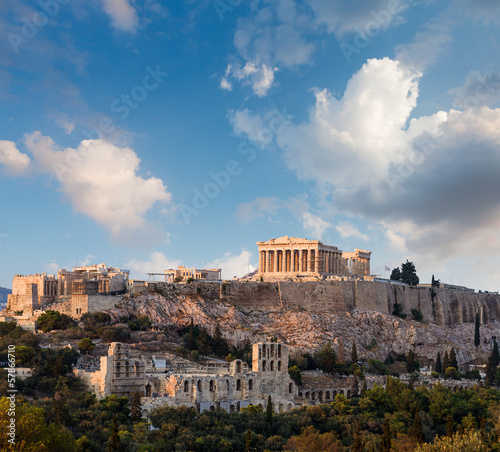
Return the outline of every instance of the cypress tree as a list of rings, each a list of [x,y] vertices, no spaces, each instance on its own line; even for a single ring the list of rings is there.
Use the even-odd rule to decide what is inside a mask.
[[[361,392],[361,398],[364,398],[366,396],[367,390],[366,378],[363,378],[363,384]]]
[[[424,441],[424,437],[421,420],[419,415],[418,408],[415,412],[414,420],[410,436],[414,438],[417,442],[417,443],[421,443]]]
[[[202,329],[197,341],[198,350],[202,355],[207,356],[211,354],[212,353],[212,349],[210,345],[210,338],[206,330]]]
[[[213,339],[213,351],[219,356],[226,357],[226,356],[229,352],[229,347],[226,340],[224,338],[221,331],[219,324],[217,324],[214,332]]]
[[[190,325],[189,329],[188,346],[189,351],[190,350],[196,350],[196,340],[194,330],[194,326],[193,321],[192,319]]]
[[[498,344],[495,338],[494,340],[493,338],[494,344],[492,352],[492,358],[494,367],[497,367],[500,363],[500,356]]]
[[[442,366],[443,368],[442,364],[440,352],[438,351],[436,359],[435,368],[435,372],[440,373],[440,374],[443,373]]]
[[[361,423],[359,420],[356,425],[356,428],[354,432],[353,439],[353,443],[350,449],[350,452],[364,452],[364,447],[361,435]]]
[[[475,330],[474,343],[477,349],[478,346],[479,348],[480,342],[480,321],[479,312],[476,313],[475,322]]]
[[[272,404],[271,395],[269,395],[268,397],[267,412],[266,410],[267,420],[268,424],[271,425],[272,423]]]
[[[390,428],[389,419],[386,417],[383,428],[383,432],[381,440],[380,452],[390,452],[391,448],[391,438],[392,440]]]
[[[452,437],[455,432],[454,431],[454,426],[453,417],[450,415],[447,416],[446,432],[446,436],[451,437]]]
[[[136,423],[140,422],[142,415],[140,396],[140,392],[136,392],[135,391],[133,400],[131,406],[130,415],[130,419],[132,423]]]
[[[252,434],[250,429],[247,429],[246,433],[245,442],[245,452],[251,452],[251,448]]]
[[[449,358],[450,363],[449,367],[452,367],[458,370],[458,364],[455,350],[452,347]]]
[[[359,397],[359,383],[356,375],[354,375],[353,378],[352,386],[351,391],[351,397],[355,398]]]
[[[442,373],[444,373],[449,366],[450,368],[450,362],[448,353],[446,350],[443,360],[443,364]]]
[[[352,364],[356,364],[358,362],[358,358],[357,351],[356,343],[353,343],[352,349],[351,352],[351,358]]]
[[[411,373],[415,371],[416,369],[416,365],[414,352],[411,350],[410,349],[406,357],[406,369],[408,373]]]
[[[114,452],[119,451],[121,447],[121,443],[120,438],[118,434],[118,420],[117,422],[118,415],[116,415],[113,421],[112,432],[107,448],[107,452]]]

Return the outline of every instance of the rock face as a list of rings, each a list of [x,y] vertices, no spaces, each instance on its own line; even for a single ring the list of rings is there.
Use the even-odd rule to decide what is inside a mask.
[[[433,301],[429,290],[402,288],[386,291],[385,306],[376,287],[349,285],[332,285],[325,283],[306,282],[302,283],[243,283],[221,287],[186,285],[166,285],[156,292],[147,292],[124,298],[119,308],[110,312],[116,317],[128,313],[147,314],[153,322],[186,325],[192,320],[212,333],[218,323],[226,338],[235,343],[241,343],[246,337],[255,342],[274,337],[290,346],[292,356],[296,353],[315,350],[329,340],[337,350],[344,349],[347,356],[354,342],[361,358],[385,360],[389,353],[406,354],[411,348],[421,360],[434,360],[439,350],[442,355],[454,347],[460,364],[480,356],[485,359],[491,349],[492,337],[498,334],[497,299],[494,295],[449,293],[439,289]],[[393,316],[388,313],[396,301],[402,304],[405,312],[413,308],[422,311],[424,319],[437,318],[439,323],[422,323]],[[474,345],[474,318],[476,309],[482,312],[485,323],[481,328],[482,341],[478,351]],[[360,297],[367,298],[362,303],[366,309],[359,308]]]

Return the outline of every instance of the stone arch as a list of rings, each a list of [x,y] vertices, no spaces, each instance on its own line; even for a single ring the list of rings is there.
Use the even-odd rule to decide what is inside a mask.
[[[242,363],[239,359],[236,363],[236,373],[241,373],[242,371]]]
[[[143,409],[142,412],[142,416],[143,418],[147,418],[149,413],[148,414],[148,410],[147,409]]]
[[[249,379],[248,384],[248,389],[251,390],[253,389],[253,379]]]
[[[303,397],[303,393],[301,392],[299,392],[298,395],[299,397]]]
[[[267,354],[267,349],[266,344],[263,344],[262,347],[262,353],[264,357],[268,357],[266,356]]]
[[[270,355],[274,357],[275,351],[275,345],[273,344],[271,344],[270,349]]]
[[[305,398],[308,399],[310,399],[310,393],[308,390],[305,394]]]
[[[318,398],[319,402],[322,402],[323,400],[323,393],[324,392],[320,391],[318,393]]]
[[[189,382],[190,381],[186,380],[184,382],[184,391],[185,393],[189,391]]]
[[[119,375],[121,371],[121,364],[122,363],[118,362],[116,364],[116,373]]]
[[[288,403],[287,407],[287,411],[290,411],[292,408],[292,404],[290,403]]]
[[[236,384],[236,390],[239,391],[241,390],[241,380],[239,379],[237,379]]]
[[[325,394],[325,400],[330,400],[330,391],[326,391]]]
[[[292,393],[293,391],[293,383],[289,383],[289,393]]]
[[[210,392],[214,392],[214,380],[210,380],[209,385],[209,390]]]
[[[350,399],[351,397],[351,390],[349,390],[351,389],[347,390],[347,399]]]
[[[197,382],[197,387],[198,391],[200,391],[201,393],[202,389],[202,382],[203,381],[199,380]]]
[[[235,405],[231,404],[230,407],[230,412],[235,412],[236,410],[236,409]]]
[[[344,392],[343,388],[342,390],[341,388],[338,392],[339,396],[341,394],[343,397],[345,395]]]
[[[284,411],[284,407],[282,403],[279,403],[278,408],[278,412],[281,413]]]
[[[265,372],[266,372],[267,368],[266,370],[266,360],[263,360],[262,363],[262,371]]]
[[[274,361],[271,360],[270,363],[270,371],[273,372],[274,370]]]
[[[151,397],[152,392],[152,388],[150,383],[148,383],[145,387],[145,393],[146,397]]]
[[[230,387],[229,380],[226,380],[226,389],[228,393],[230,389]]]
[[[140,364],[137,360],[135,363],[135,370],[136,376],[139,376],[140,372]]]
[[[311,400],[314,401],[316,400],[316,393],[313,391],[311,394]]]
[[[278,344],[278,358],[281,358],[282,348],[281,344]]]
[[[278,371],[281,371],[282,370],[281,361],[278,361],[277,368]]]
[[[129,377],[129,369],[130,371],[129,366],[130,368],[129,364],[129,363],[130,362],[126,361],[125,366],[125,373],[126,377]]]

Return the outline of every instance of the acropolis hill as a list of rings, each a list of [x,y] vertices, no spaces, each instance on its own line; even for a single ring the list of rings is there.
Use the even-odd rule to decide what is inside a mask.
[[[359,342],[368,341],[385,331],[386,349],[410,347],[422,335],[429,344],[437,337],[464,331],[464,337],[469,337],[476,313],[480,314],[481,324],[492,326],[490,334],[485,328],[484,339],[489,342],[500,319],[500,298],[497,294],[475,293],[472,289],[456,287],[415,287],[370,276],[370,252],[358,249],[347,253],[317,241],[284,237],[259,243],[259,270],[252,280],[220,281],[220,269],[191,269],[165,270],[164,281],[141,281],[129,279],[129,271],[103,265],[76,268],[72,271],[61,270],[57,276],[44,275],[16,276],[5,315],[17,318],[20,324],[31,324],[43,310],[54,309],[78,318],[85,312],[108,311],[117,319],[122,312],[147,314],[154,323],[187,324],[192,319],[212,330],[219,322],[229,337],[236,341],[261,334],[263,340],[273,333],[292,346],[311,348],[321,345],[321,341],[341,338],[350,342],[350,334],[360,334]],[[428,325],[412,321],[411,309],[420,311]],[[391,316],[397,302],[409,320]],[[377,318],[377,328],[367,334],[365,327]],[[462,337],[450,340],[460,352]],[[350,329],[352,322],[359,324],[359,331]],[[472,354],[463,349],[463,358]],[[346,321],[350,327],[338,322]]]

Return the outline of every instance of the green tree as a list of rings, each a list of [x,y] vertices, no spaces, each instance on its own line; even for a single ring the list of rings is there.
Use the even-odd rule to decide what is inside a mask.
[[[204,328],[201,331],[200,335],[198,336],[197,343],[198,349],[201,354],[205,356],[209,356],[212,352],[212,349],[210,343],[210,337],[207,332]]]
[[[112,430],[111,432],[111,436],[108,443],[107,450],[109,452],[113,452],[120,451],[121,447],[121,443],[120,438],[118,432],[118,415],[116,415],[113,420]]]
[[[141,399],[141,395],[139,392],[135,392],[134,397],[132,401],[130,412],[130,419],[132,423],[139,423],[142,417]]]
[[[290,366],[288,370],[290,378],[298,385],[301,385],[302,383],[302,377],[300,368],[296,365],[295,365],[291,367]]]
[[[407,315],[403,313],[403,308],[402,304],[398,303],[394,303],[392,314],[393,315],[401,318],[404,319],[408,316]]]
[[[250,429],[247,429],[245,437],[245,452],[251,452],[251,450],[252,434]]]
[[[90,338],[87,337],[80,340],[77,345],[78,349],[82,352],[86,352],[86,354],[87,354],[94,349],[95,349],[95,345]]]
[[[474,343],[477,349],[478,346],[479,347],[481,341],[480,340],[480,319],[479,312],[477,312],[475,318],[475,330]]]
[[[412,286],[415,286],[419,284],[419,278],[416,273],[415,265],[407,260],[405,264],[404,262],[401,267],[401,281],[408,284]]]
[[[59,311],[51,310],[47,310],[38,317],[37,322],[38,326],[42,331],[46,333],[53,330],[65,330],[70,327],[74,326],[75,322],[71,317],[65,314],[61,314]]]
[[[217,324],[213,336],[213,352],[217,355],[222,357],[226,357],[229,352],[229,347],[227,342],[223,336],[219,324]]]
[[[197,348],[196,343],[196,339],[195,335],[194,328],[193,320],[191,320],[189,328],[188,342],[187,346],[188,350],[196,350]]]
[[[399,267],[397,267],[393,269],[390,276],[390,279],[396,281],[400,281],[401,279],[401,271]]]
[[[417,443],[421,443],[424,442],[424,436],[421,419],[418,410],[418,408],[415,412],[413,425],[411,429],[410,436],[415,439]]]
[[[332,347],[331,343],[327,342],[323,347],[314,354],[314,359],[319,369],[333,374],[336,370],[336,354]]]
[[[406,357],[406,368],[407,372],[411,373],[419,370],[419,365],[415,358],[415,353],[411,350],[410,349]]]
[[[450,362],[448,352],[446,351],[443,359],[442,368],[442,373],[444,373],[449,366],[450,368]]]
[[[363,378],[363,383],[361,393],[361,398],[364,398],[366,396],[367,392],[367,387],[366,378]]]
[[[356,343],[353,342],[351,353],[351,360],[352,364],[356,364],[358,361],[358,357]]]
[[[268,395],[268,400],[266,412],[266,418],[269,425],[273,424],[272,423],[272,416],[273,412],[272,407],[272,402],[271,395]]]
[[[439,351],[438,350],[437,354],[435,366],[435,372],[439,373],[440,374],[443,372],[442,367],[441,355]]]
[[[390,426],[389,419],[390,418],[386,417],[384,423],[383,429],[383,433],[381,439],[380,449],[378,449],[382,452],[390,452],[391,448],[391,442],[392,436]]]
[[[354,431],[353,438],[353,443],[350,449],[350,452],[364,452],[364,447],[362,438],[361,433],[361,422],[359,421],[356,423],[356,427]]]

